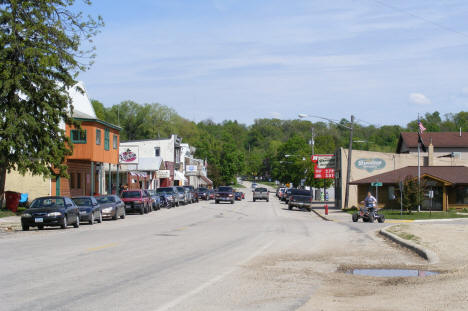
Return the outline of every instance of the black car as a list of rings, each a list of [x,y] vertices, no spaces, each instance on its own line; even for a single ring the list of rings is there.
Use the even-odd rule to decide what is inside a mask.
[[[207,200],[209,200],[209,190],[206,188],[198,188],[197,191],[198,195],[198,199]]]
[[[101,206],[102,216],[104,218],[110,218],[116,221],[119,217],[124,220],[126,216],[125,205],[118,196],[114,195],[107,195],[103,196],[99,196],[95,198]]]
[[[92,226],[96,220],[100,224],[102,221],[102,216],[101,207],[94,196],[82,196],[80,197],[73,197],[72,199],[75,204],[79,207],[80,215],[80,222],[87,222]]]
[[[217,204],[222,201],[225,202],[229,202],[232,204],[234,204],[235,200],[234,195],[235,195],[234,190],[232,187],[228,186],[222,186],[218,188],[215,194],[215,204]]]
[[[70,198],[61,196],[50,196],[46,197],[41,197],[36,199],[31,203],[30,208],[24,211],[21,217],[22,228],[24,231],[28,231],[30,227],[38,227],[41,231],[46,226],[59,226],[63,229],[67,228],[69,224],[73,224],[74,228],[79,228],[80,220],[79,209],[76,205]]]

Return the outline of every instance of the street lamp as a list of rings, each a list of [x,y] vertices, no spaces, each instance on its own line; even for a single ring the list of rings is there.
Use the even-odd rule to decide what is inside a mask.
[[[348,205],[349,201],[349,189],[350,177],[351,163],[352,151],[353,135],[353,131],[354,117],[355,116],[351,115],[351,120],[350,125],[349,127],[328,118],[323,117],[314,115],[309,115],[301,113],[297,116],[302,119],[307,117],[312,118],[317,118],[329,121],[339,126],[341,126],[349,130],[350,130],[350,135],[348,153],[346,184],[345,191],[345,198],[344,205],[345,209]]]

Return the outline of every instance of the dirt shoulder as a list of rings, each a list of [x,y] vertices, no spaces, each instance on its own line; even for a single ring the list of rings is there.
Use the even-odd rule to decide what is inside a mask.
[[[386,242],[389,248],[394,248],[394,255],[389,258],[393,265],[386,261],[381,262],[380,268],[401,268],[440,271],[439,275],[420,278],[382,278],[363,276],[356,276],[337,273],[330,274],[325,277],[321,286],[306,304],[298,310],[435,310],[467,310],[468,299],[468,226],[461,224],[446,223],[446,224],[413,223],[394,226],[391,230],[398,235],[422,246],[437,254],[440,261],[436,264],[423,263],[414,265],[414,261],[407,264],[401,264],[401,250],[394,243]],[[353,259],[348,266],[353,267]],[[373,267],[379,268],[378,264]]]

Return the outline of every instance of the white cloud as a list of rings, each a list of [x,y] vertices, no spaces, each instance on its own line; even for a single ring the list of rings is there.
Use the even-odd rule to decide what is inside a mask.
[[[277,112],[270,112],[270,115],[272,118],[281,119],[282,115],[281,113]]]
[[[431,103],[430,99],[425,96],[424,94],[418,93],[412,93],[409,95],[409,99],[412,104],[419,105],[430,105]]]

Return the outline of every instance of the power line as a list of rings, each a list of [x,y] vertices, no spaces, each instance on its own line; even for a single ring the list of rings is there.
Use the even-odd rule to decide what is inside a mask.
[[[468,34],[465,33],[457,30],[453,28],[440,24],[422,16],[413,13],[407,10],[388,4],[380,0],[371,0],[374,2],[382,6],[393,10],[402,13],[404,13],[415,18],[419,19],[423,21],[446,31],[452,32],[462,36],[466,38],[468,38]]]

